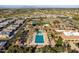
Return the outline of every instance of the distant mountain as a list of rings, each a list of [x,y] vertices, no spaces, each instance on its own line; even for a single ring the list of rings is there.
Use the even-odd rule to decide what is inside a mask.
[[[0,5],[0,8],[79,8],[79,5]]]

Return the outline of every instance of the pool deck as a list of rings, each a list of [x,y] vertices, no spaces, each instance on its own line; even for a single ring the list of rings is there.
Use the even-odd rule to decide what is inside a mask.
[[[33,39],[31,41],[29,45],[35,45],[42,46],[49,45],[49,41],[47,35],[47,33],[45,32],[42,33],[44,37],[44,43],[35,43],[35,37],[37,33],[35,32],[33,35]]]

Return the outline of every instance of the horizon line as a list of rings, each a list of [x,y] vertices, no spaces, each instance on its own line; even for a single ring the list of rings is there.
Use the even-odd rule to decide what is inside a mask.
[[[79,8],[79,5],[0,5],[0,8]]]

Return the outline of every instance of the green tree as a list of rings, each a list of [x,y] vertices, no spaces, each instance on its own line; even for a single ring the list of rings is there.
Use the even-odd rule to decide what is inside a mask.
[[[56,44],[57,47],[62,46],[63,42],[61,37],[60,36]]]

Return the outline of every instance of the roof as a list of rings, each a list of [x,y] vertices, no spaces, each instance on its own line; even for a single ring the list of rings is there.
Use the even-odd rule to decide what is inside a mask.
[[[9,37],[7,36],[9,35],[7,35],[3,34],[5,35],[0,35],[0,40],[4,40]]]
[[[79,32],[70,31],[68,32],[64,32],[63,31],[64,35],[69,36],[79,36]]]
[[[61,35],[62,38],[66,40],[74,40],[72,39],[76,40],[79,40],[79,32],[75,31],[64,31]]]
[[[0,42],[0,46],[4,46],[7,42],[6,41],[4,42]]]
[[[66,30],[54,30],[57,32],[64,32]]]

